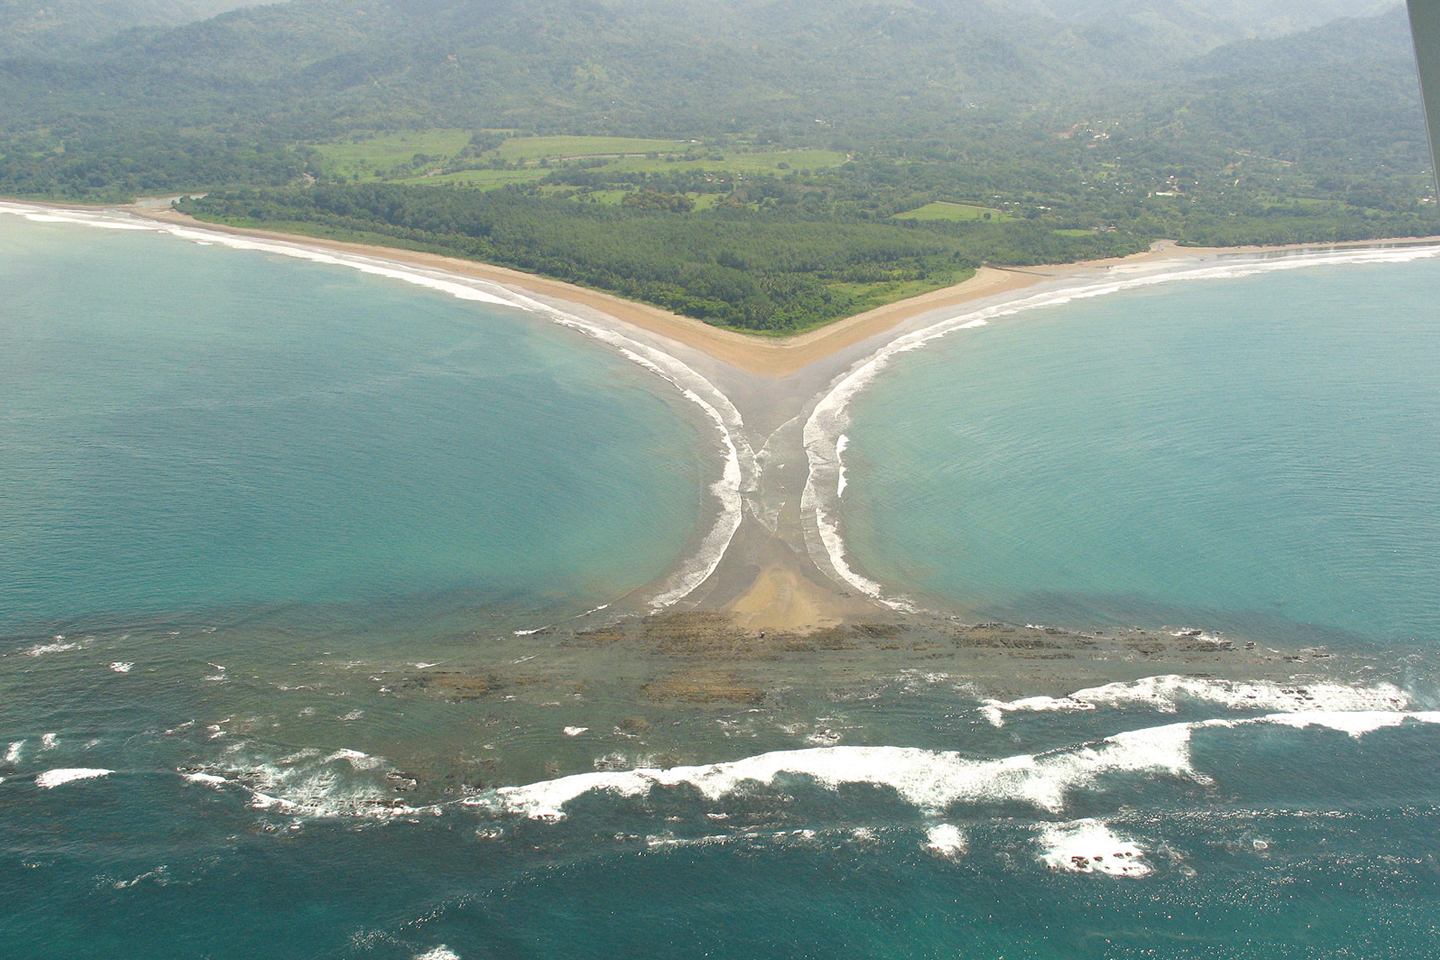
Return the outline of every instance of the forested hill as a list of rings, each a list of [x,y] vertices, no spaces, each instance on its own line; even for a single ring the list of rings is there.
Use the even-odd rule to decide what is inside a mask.
[[[171,28],[191,22],[207,19],[223,12],[258,3],[265,0],[0,0],[0,57],[20,55],[52,55],[59,50],[78,47],[110,38],[132,28]]]
[[[35,48],[0,61],[0,194],[73,199],[211,192],[195,213],[463,252],[610,288],[733,326],[791,330],[952,281],[983,260],[1027,262],[1133,250],[1162,235],[1197,242],[1324,240],[1439,232],[1404,11],[1384,0],[453,0],[289,0],[167,30],[129,31],[88,45]],[[782,267],[745,254],[746,236],[755,251],[792,247]]]
[[[1297,5],[1281,0],[1251,5],[1277,15],[1241,14],[1238,4],[1149,0],[928,0],[906,3],[847,0],[295,0],[169,31],[128,35],[68,56],[47,71],[43,64],[12,64],[8,71],[41,100],[35,110],[59,116],[93,107],[92,97],[124,92],[119,109],[145,114],[171,107],[190,117],[293,119],[308,136],[322,122],[337,131],[351,123],[430,121],[446,125],[484,127],[515,125],[566,133],[594,129],[648,135],[706,135],[727,127],[820,138],[840,132],[859,136],[948,132],[968,125],[967,110],[1021,110],[1156,77],[1184,59],[1269,30],[1281,19],[1308,25],[1335,18],[1339,3],[1315,0],[1307,17],[1285,14]],[[208,0],[139,0],[134,12],[184,6]],[[1347,0],[1349,10],[1364,9],[1366,0]]]

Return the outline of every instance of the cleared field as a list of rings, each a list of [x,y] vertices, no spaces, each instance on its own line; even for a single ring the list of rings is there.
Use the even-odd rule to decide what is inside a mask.
[[[975,271],[969,268],[958,268],[950,273],[939,274],[927,280],[894,281],[865,284],[838,282],[830,282],[825,285],[837,293],[856,298],[852,306],[852,314],[857,313],[964,282],[974,275]]]
[[[419,176],[404,178],[393,182],[427,185],[458,184],[484,189],[495,189],[509,185],[532,182],[546,176],[550,171],[537,167],[517,169],[471,169],[430,176]]]
[[[701,171],[734,176],[780,174],[793,170],[822,170],[845,164],[850,158],[844,153],[821,150],[793,150],[789,151],[732,151],[700,157],[671,154],[656,156],[592,154],[591,159],[604,162],[590,169],[594,173],[618,176],[638,174],[693,172]],[[420,184],[461,184],[481,189],[491,189],[543,179],[552,172],[567,167],[567,161],[579,162],[583,155],[535,154],[542,142],[549,148],[569,149],[581,143],[612,148],[619,144],[675,144],[681,141],[653,141],[612,138],[548,137],[509,141],[485,156],[495,158],[513,144],[521,144],[531,159],[521,160],[518,155],[506,158],[510,162],[525,165],[506,169],[476,168],[441,174],[402,177],[397,182]],[[598,203],[618,203],[631,188],[617,188],[587,191]],[[720,193],[692,193],[698,209],[706,209],[716,204],[728,187],[723,187]],[[549,161],[544,167],[539,164],[541,159]]]
[[[848,155],[834,151],[816,150],[794,150],[787,151],[726,152],[721,159],[704,158],[667,160],[635,157],[619,159],[605,166],[604,171],[618,174],[637,173],[657,173],[687,171],[708,171],[738,173],[781,173],[791,170],[819,170],[840,166],[849,160]]]
[[[937,201],[897,215],[893,219],[924,221],[963,221],[986,220],[998,222],[1010,219],[1006,214],[993,208],[976,205],[944,201]]]
[[[407,131],[354,140],[349,142],[318,144],[314,146],[327,172],[334,176],[367,178],[381,175],[400,165],[410,163],[417,154],[448,159],[457,156],[471,141],[471,133],[465,130],[437,128],[419,131]]]
[[[486,157],[497,157],[512,162],[534,162],[543,159],[562,159],[574,157],[619,156],[630,154],[667,153],[683,153],[698,145],[696,141],[608,137],[574,136],[551,136],[547,137],[521,137],[507,140],[494,150],[487,153]]]

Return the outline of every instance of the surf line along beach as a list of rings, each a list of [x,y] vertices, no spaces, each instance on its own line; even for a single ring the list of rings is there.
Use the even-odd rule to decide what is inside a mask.
[[[678,610],[720,612],[746,632],[804,633],[846,623],[915,612],[910,601],[856,569],[845,549],[839,503],[846,483],[843,460],[849,401],[895,358],[944,337],[1035,309],[1156,284],[1221,279],[1320,265],[1440,258],[1440,238],[1272,248],[1182,248],[1165,241],[1134,257],[1014,270],[987,266],[957,286],[887,305],[798,336],[776,340],[725,330],[611,295],[513,270],[432,254],[203,223],[164,207],[83,208],[0,201],[0,212],[97,228],[160,231],[191,242],[222,245],[356,269],[437,290],[459,298],[510,306],[573,329],[667,380],[714,425],[722,466],[713,486],[714,516],[687,559],[664,579],[608,606],[610,615]]]

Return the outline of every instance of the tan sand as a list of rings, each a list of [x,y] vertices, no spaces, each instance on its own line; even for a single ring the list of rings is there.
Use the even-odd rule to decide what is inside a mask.
[[[791,567],[775,565],[764,568],[749,590],[725,609],[734,615],[736,626],[752,632],[801,633],[838,625],[844,620],[835,609],[828,591],[821,590]]]
[[[973,277],[959,284],[882,306],[791,337],[771,337],[723,329],[655,307],[570,283],[461,258],[263,230],[231,227],[197,220],[174,210],[134,207],[129,210],[137,216],[239,235],[302,244],[324,250],[374,257],[494,282],[522,292],[590,307],[640,328],[680,342],[745,372],[779,379],[925,313],[1023,289],[1073,274],[1164,259],[1201,258],[1219,255],[1307,249],[1339,249],[1391,243],[1440,242],[1440,238],[1223,248],[1181,247],[1171,241],[1158,241],[1149,251],[1127,257],[1019,268],[981,267]]]
[[[886,305],[795,336],[769,337],[720,328],[672,312],[578,285],[466,259],[376,245],[347,242],[277,231],[234,227],[202,221],[151,201],[142,201],[122,208],[135,217],[260,239],[299,244],[320,250],[366,256],[493,282],[524,293],[585,306],[653,333],[682,343],[747,373],[780,379],[923,314],[1014,291],[1070,275],[1162,259],[1200,258],[1226,254],[1309,249],[1338,249],[1397,243],[1440,242],[1440,237],[1258,247],[1211,248],[1181,247],[1170,241],[1158,241],[1149,251],[1127,257],[1019,268],[983,266],[971,278],[959,284]],[[95,207],[22,201],[38,207],[91,210]]]
[[[368,256],[489,281],[529,294],[584,305],[643,329],[689,345],[716,359],[750,373],[781,378],[833,353],[887,330],[920,313],[1022,288],[1048,278],[1044,274],[983,268],[965,282],[904,301],[889,304],[797,336],[776,338],[729,330],[600,291],[507,268],[441,255],[264,230],[232,227],[200,221],[174,210],[132,209],[137,216],[209,230],[269,240],[298,243],[328,251]]]

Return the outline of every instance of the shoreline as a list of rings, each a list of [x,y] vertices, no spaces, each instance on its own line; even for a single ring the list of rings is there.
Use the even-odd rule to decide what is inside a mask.
[[[1440,237],[1383,239],[1336,243],[1225,247],[1183,247],[1168,239],[1155,242],[1148,251],[1127,256],[1020,268],[982,265],[971,278],[955,285],[877,307],[795,335],[772,338],[716,326],[614,294],[509,268],[450,256],[259,229],[232,227],[208,222],[171,210],[146,210],[133,206],[121,208],[143,219],[261,239],[315,246],[321,250],[381,258],[428,269],[438,269],[493,283],[524,293],[584,306],[700,351],[714,359],[750,373],[780,379],[873,337],[892,332],[906,322],[933,311],[960,308],[989,297],[1017,293],[1049,281],[1062,280],[1094,270],[1147,264],[1162,260],[1329,251],[1410,245],[1440,244]]]
[[[715,507],[702,517],[691,553],[665,576],[605,605],[608,615],[717,612],[733,617],[754,638],[773,633],[812,633],[870,620],[934,616],[851,567],[838,505],[845,472],[841,461],[850,400],[896,357],[952,333],[1039,308],[1149,285],[1191,279],[1223,278],[1336,262],[1368,262],[1408,256],[1434,256],[1440,237],[1267,247],[1184,248],[1162,240],[1146,252],[1125,257],[1029,268],[984,267],[965,283],[881,307],[784,340],[731,331],[575,285],[452,257],[271,231],[212,225],[172,211],[0,201],[11,213],[54,212],[54,220],[117,229],[155,231],[193,242],[210,242],[341,266],[429,287],[452,296],[525,310],[606,346],[667,382],[713,422],[726,455],[719,479],[709,486]]]
[[[1149,250],[1128,256],[1022,267],[982,265],[971,278],[955,285],[877,307],[799,334],[774,339],[724,328],[610,293],[509,268],[466,259],[375,244],[349,242],[275,230],[237,227],[204,221],[168,208],[158,209],[140,204],[91,206],[0,198],[0,202],[57,210],[93,213],[114,209],[136,219],[306,247],[323,252],[369,257],[500,285],[515,292],[585,307],[694,349],[745,372],[781,379],[868,339],[894,331],[903,324],[933,311],[959,308],[985,298],[1016,293],[1046,282],[1068,279],[1091,272],[1171,260],[1181,261],[1230,256],[1262,256],[1440,244],[1440,236],[1259,246],[1186,247],[1169,240],[1156,241]]]
[[[1435,258],[1440,252],[1440,243],[1416,243],[1315,248],[1300,246],[1269,256],[1242,249],[1207,251],[1186,259],[1165,256],[1167,249],[1154,249],[1149,257],[1126,258],[1109,266],[1106,272],[1072,270],[1056,283],[1023,291],[1023,296],[988,302],[899,332],[835,380],[814,403],[804,427],[803,443],[811,467],[802,495],[802,512],[808,517],[807,546],[812,561],[838,582],[899,614],[912,615],[923,611],[912,598],[887,588],[853,566],[838,506],[846,483],[843,454],[851,421],[849,412],[850,402],[898,357],[959,332],[981,327],[1031,311],[1163,284],[1244,278],[1283,270]],[[1123,263],[1129,270],[1116,270]]]

